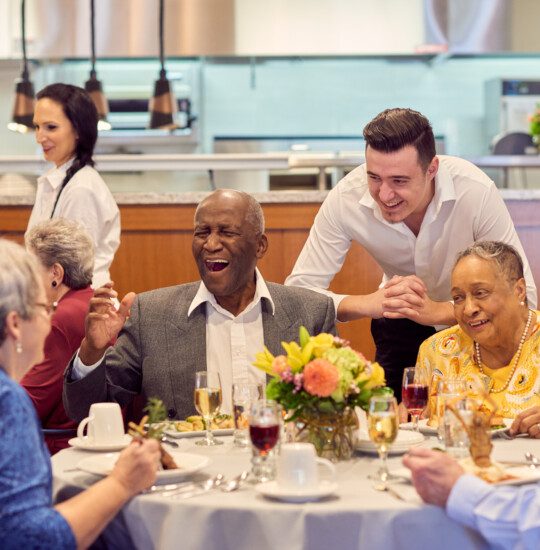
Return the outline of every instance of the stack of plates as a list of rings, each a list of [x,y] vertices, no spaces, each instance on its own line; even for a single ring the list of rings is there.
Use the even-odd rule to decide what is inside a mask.
[[[424,436],[420,433],[404,430],[399,430],[396,439],[389,449],[389,454],[405,454],[409,449],[411,447],[420,445],[425,440]],[[377,450],[374,444],[370,441],[366,432],[358,431],[358,439],[355,446],[357,450],[364,452],[377,454]]]

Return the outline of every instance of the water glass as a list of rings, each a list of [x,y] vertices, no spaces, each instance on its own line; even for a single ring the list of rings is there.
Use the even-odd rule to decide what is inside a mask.
[[[432,413],[436,416],[438,423],[438,438],[441,443],[443,443],[445,439],[444,417],[446,408],[446,403],[458,403],[460,399],[465,393],[467,388],[466,381],[462,378],[446,378],[440,380],[437,384],[437,393],[435,403],[435,411]]]
[[[235,428],[234,433],[234,445],[240,447],[249,447],[249,429],[248,415],[251,404],[263,398],[264,394],[264,389],[262,384],[258,384],[245,382],[234,382],[232,389],[232,398]]]
[[[274,447],[277,445],[280,435],[282,419],[282,409],[280,405],[273,401],[262,399],[252,403],[249,416],[249,434],[252,445],[252,481],[257,483],[272,480],[275,476],[275,458],[273,452]]]
[[[446,405],[444,413],[443,422],[444,443],[446,452],[457,459],[460,459],[469,456],[469,446],[470,444],[467,429],[470,425],[472,420],[472,411],[468,405],[468,400],[464,398],[456,402],[455,397],[452,406],[455,411],[459,413],[459,417],[450,409]]]

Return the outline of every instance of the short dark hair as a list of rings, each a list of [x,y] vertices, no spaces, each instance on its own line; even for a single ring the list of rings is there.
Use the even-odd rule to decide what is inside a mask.
[[[463,257],[474,256],[495,263],[508,282],[511,283],[524,277],[524,270],[522,258],[516,249],[511,245],[498,241],[479,241],[457,254],[454,268]]]
[[[62,185],[65,186],[77,171],[87,165],[93,166],[94,162],[92,158],[97,138],[98,112],[89,94],[82,88],[73,85],[61,83],[56,83],[47,86],[37,93],[37,100],[47,98],[61,105],[64,113],[72,125],[78,137],[75,152],[75,159],[72,165],[68,170]]]
[[[436,154],[434,134],[429,120],[419,112],[405,108],[393,108],[384,110],[365,126],[363,133],[366,145],[377,151],[389,153],[397,151],[408,145],[414,146],[417,151],[420,165],[426,170]]]

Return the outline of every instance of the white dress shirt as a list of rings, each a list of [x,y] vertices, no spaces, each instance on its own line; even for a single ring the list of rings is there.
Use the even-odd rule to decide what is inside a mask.
[[[274,315],[275,307],[267,286],[260,272],[256,268],[256,288],[254,298],[243,311],[236,316],[221,307],[202,281],[196,294],[189,307],[188,316],[202,303],[206,303],[206,356],[207,372],[219,372],[222,385],[222,401],[221,412],[232,415],[232,382],[246,382],[265,385],[266,379],[265,373],[252,365],[256,353],[264,349],[264,335],[262,317],[262,299],[267,300],[270,306],[269,311]],[[73,363],[71,378],[79,381],[93,370],[101,363],[101,359],[92,365],[84,365],[77,354]]]
[[[188,311],[188,315],[202,303],[206,303],[206,360],[208,372],[219,372],[222,385],[222,401],[221,412],[232,414],[232,382],[244,382],[265,384],[266,376],[264,372],[252,365],[256,353],[263,350],[264,340],[261,303],[262,299],[266,299],[270,305],[270,311],[274,315],[274,304],[260,271],[256,270],[256,288],[253,300],[243,311],[236,316],[220,306],[213,295],[208,290],[202,281]]]
[[[463,475],[454,486],[447,504],[448,515],[453,519],[466,526],[479,531],[488,542],[491,548],[502,549],[538,550],[540,546],[540,484],[536,484],[519,487],[495,487],[471,475]]]
[[[435,194],[428,207],[417,237],[404,222],[390,223],[384,219],[378,206],[369,192],[365,163],[358,167],[341,180],[329,193],[316,217],[308,239],[294,267],[285,284],[310,288],[330,295],[334,300],[336,311],[344,296],[326,290],[335,275],[341,268],[352,241],[358,242],[372,255],[384,272],[383,283],[395,275],[418,275],[426,284],[430,298],[436,301],[450,301],[451,273],[457,253],[479,240],[491,240],[502,241],[515,247],[523,259],[529,304],[534,310],[537,302],[536,288],[530,267],[508,211],[494,183],[478,168],[466,160],[448,156],[439,156],[440,163],[435,182]]]
[[[92,286],[96,288],[110,281],[109,269],[120,242],[120,213],[112,194],[103,180],[96,170],[88,165],[76,172],[62,192],[54,213],[54,218],[65,218],[78,222],[88,231],[95,245],[95,260]],[[53,168],[44,175],[38,178],[36,200],[29,220],[28,229],[43,221],[50,219],[56,198],[67,171],[73,161],[71,160],[61,166]]]

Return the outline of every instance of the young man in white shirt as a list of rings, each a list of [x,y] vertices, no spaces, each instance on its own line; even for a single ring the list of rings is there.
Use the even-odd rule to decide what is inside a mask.
[[[377,349],[376,358],[385,369],[388,384],[399,395],[403,368],[415,364],[419,344],[441,327],[455,324],[450,296],[450,273],[456,254],[477,240],[498,240],[514,246],[522,256],[530,306],[536,305],[536,290],[529,265],[507,209],[493,182],[479,169],[463,159],[436,155],[434,135],[429,121],[415,110],[395,108],[383,111],[365,127],[366,163],[353,170],[331,190],[316,217],[308,239],[292,271],[284,284],[307,287],[330,295],[334,300],[338,320],[345,321],[367,317],[372,317],[372,332]],[[342,264],[353,240],[361,244],[381,266],[385,275],[379,289],[368,295],[337,295],[326,290]]]
[[[93,402],[115,401],[127,407],[137,395],[160,397],[166,405],[170,418],[183,418],[194,413],[193,394],[196,370],[218,371],[222,377],[223,412],[232,413],[231,396],[232,382],[243,380],[258,383],[265,381],[265,374],[251,365],[264,344],[275,354],[282,353],[281,341],[297,340],[300,325],[304,325],[310,333],[335,332],[335,310],[331,299],[306,289],[292,288],[265,281],[256,266],[268,248],[262,209],[258,202],[246,193],[230,190],[218,190],[202,201],[196,211],[192,250],[202,281],[150,291],[136,296],[132,292],[124,297],[117,312],[110,301],[117,296],[111,284],[96,290],[86,322],[86,334],[78,353],[66,371],[64,389],[64,403],[69,416],[78,421],[86,415]],[[115,346],[108,344],[118,336]]]

